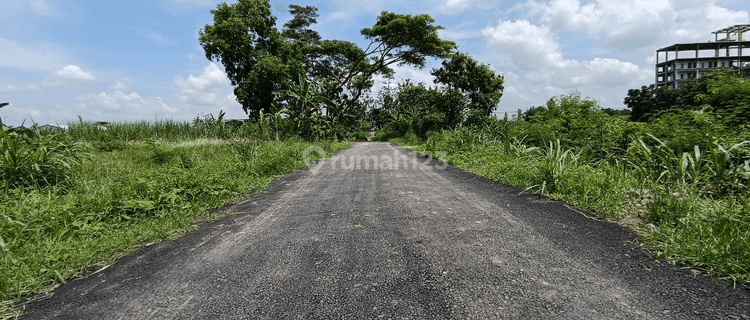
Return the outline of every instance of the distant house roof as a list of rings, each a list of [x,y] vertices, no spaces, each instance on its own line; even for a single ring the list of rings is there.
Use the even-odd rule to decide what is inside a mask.
[[[68,128],[68,125],[60,124],[46,124],[38,127],[41,128],[54,128],[63,129],[63,130]]]

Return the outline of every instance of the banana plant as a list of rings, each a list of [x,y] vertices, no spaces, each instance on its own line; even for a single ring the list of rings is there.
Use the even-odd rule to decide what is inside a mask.
[[[303,74],[299,74],[298,83],[290,87],[289,89],[272,91],[276,96],[278,102],[286,101],[286,106],[285,113],[301,126],[300,130],[302,134],[309,137],[313,132],[313,115],[317,115],[322,114],[322,107],[334,105],[326,95],[322,93],[321,86],[316,78],[309,82]]]

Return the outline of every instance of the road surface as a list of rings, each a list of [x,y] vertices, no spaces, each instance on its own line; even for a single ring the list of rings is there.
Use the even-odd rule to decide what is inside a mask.
[[[731,288],[731,284],[651,260],[637,245],[633,233],[618,224],[591,219],[561,203],[519,194],[519,190],[486,180],[385,143],[360,143],[336,156],[276,180],[269,191],[231,207],[235,215],[209,223],[179,239],[153,245],[120,260],[107,269],[58,287],[51,298],[26,305],[26,319],[516,319],[522,318],[543,319],[747,319],[750,314],[750,290]]]

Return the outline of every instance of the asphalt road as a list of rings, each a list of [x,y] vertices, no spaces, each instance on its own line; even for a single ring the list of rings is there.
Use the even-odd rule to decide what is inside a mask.
[[[632,233],[620,225],[591,219],[557,202],[519,194],[519,190],[489,181],[385,143],[361,143],[325,161],[278,179],[269,191],[229,208],[238,214],[209,223],[181,238],[150,246],[102,271],[68,283],[54,290],[52,298],[26,305],[26,319],[377,319],[526,319],[569,318],[578,319],[750,319],[750,290],[732,288],[730,284],[652,260],[638,247]]]

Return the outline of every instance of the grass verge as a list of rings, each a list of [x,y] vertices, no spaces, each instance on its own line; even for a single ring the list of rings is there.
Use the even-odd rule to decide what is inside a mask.
[[[416,151],[444,155],[444,160],[462,169],[486,178],[569,203],[578,208],[604,219],[622,223],[634,229],[640,236],[642,242],[655,258],[662,258],[674,264],[686,264],[713,276],[733,281],[735,285],[750,286],[750,198],[745,192],[726,197],[711,197],[700,193],[697,184],[666,183],[645,178],[640,173],[623,162],[616,163],[600,162],[594,163],[580,162],[572,150],[560,148],[559,142],[550,144],[546,148],[526,147],[520,140],[513,143],[469,143],[451,136],[455,131],[431,136],[425,144],[410,148]]]
[[[24,186],[3,190],[0,197],[0,318],[13,318],[19,314],[10,305],[43,290],[48,290],[72,278],[111,263],[113,259],[140,246],[170,238],[193,227],[196,221],[211,218],[208,211],[242,195],[263,191],[275,177],[305,167],[304,150],[313,144],[295,140],[276,142],[260,142],[249,140],[188,139],[177,142],[148,142],[132,141],[118,144],[117,148],[91,148],[67,172],[67,179],[60,183],[47,186]],[[318,143],[329,155],[348,147],[348,142]]]

